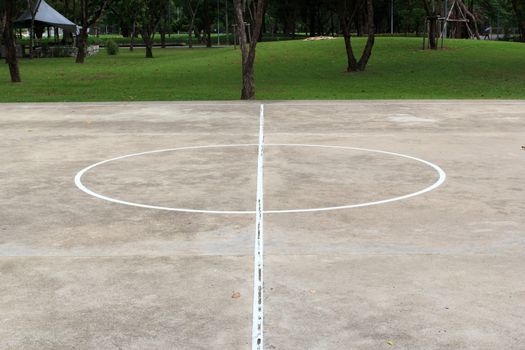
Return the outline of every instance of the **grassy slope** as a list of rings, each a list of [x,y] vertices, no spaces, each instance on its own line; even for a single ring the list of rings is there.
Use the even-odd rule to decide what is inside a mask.
[[[295,41],[264,43],[259,45],[256,75],[257,97],[261,99],[363,99],[512,98],[525,99],[525,45],[516,43],[481,41],[448,41],[446,50],[434,52],[418,50],[422,40],[415,38],[378,38],[372,59],[366,72],[355,74],[344,73],[345,59],[344,46],[341,40],[313,42]],[[92,101],[147,100],[211,100],[238,99],[240,86],[239,52],[232,49],[157,49],[153,60],[144,59],[142,49],[132,53],[122,50],[119,56],[108,56],[104,53],[87,59],[86,65],[75,65],[73,58],[55,59],[23,60],[21,64],[23,83],[15,85],[8,83],[7,67],[0,70],[0,102],[29,101]],[[363,40],[357,39],[357,47],[361,47]]]

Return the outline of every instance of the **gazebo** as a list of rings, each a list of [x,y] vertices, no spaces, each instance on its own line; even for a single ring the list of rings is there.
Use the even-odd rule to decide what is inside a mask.
[[[55,27],[64,29],[71,32],[76,33],[77,25],[69,20],[53,8],[43,0],[41,0],[39,7],[35,16],[35,25],[43,27]],[[28,8],[15,22],[15,27],[22,28],[30,28],[32,18],[30,10]]]
[[[56,29],[59,28],[76,36],[78,26],[74,23],[65,17],[48,4],[47,4],[45,0],[41,0],[36,13],[34,22],[35,28],[53,28],[55,33]],[[47,45],[42,45],[39,51],[41,56],[49,56],[53,57],[58,56],[71,56],[75,54],[75,46],[65,46],[51,45]],[[32,19],[31,12],[28,8],[14,23],[15,28],[31,28]],[[30,35],[34,35],[34,33],[30,33]]]

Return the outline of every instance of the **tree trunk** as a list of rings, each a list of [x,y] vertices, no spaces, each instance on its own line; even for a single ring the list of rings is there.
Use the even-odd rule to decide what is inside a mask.
[[[338,14],[342,28],[342,32],[344,39],[347,58],[347,72],[356,71],[357,69],[357,62],[353,50],[351,41],[350,24],[345,10],[346,6],[342,3],[346,0],[339,0],[340,5]]]
[[[193,48],[193,39],[195,24],[195,20],[198,8],[199,3],[196,4],[195,9],[192,9],[191,4],[192,3],[188,0],[188,6],[191,14],[190,25],[188,31],[188,45],[190,49]]]
[[[31,20],[30,36],[29,41],[29,58],[32,59],[34,58],[34,42],[35,32],[34,27],[35,29],[34,22],[34,16]]]
[[[134,51],[134,42],[136,30],[136,21],[137,20],[133,19],[132,29],[130,37],[130,45],[129,49],[130,51]]]
[[[345,43],[345,47],[347,56],[347,72],[357,71],[358,69],[357,63],[353,50],[351,42],[351,36],[350,34],[347,30],[346,33],[343,33]]]
[[[128,22],[128,18],[122,18],[119,22],[120,29],[122,37],[127,38],[131,36],[131,32],[132,30],[129,26]]]
[[[149,58],[153,58],[153,53],[151,41],[150,42],[146,44],[146,56],[144,57]]]
[[[3,41],[5,46],[6,52],[6,62],[9,67],[11,82],[16,83],[21,82],[21,78],[19,68],[18,60],[16,52],[16,44],[14,31],[13,26],[13,19],[15,15],[16,7],[16,0],[5,0],[5,15],[3,33]]]
[[[147,28],[147,24],[145,28],[143,28],[142,35],[146,50],[145,57],[148,58],[153,58],[153,43],[155,32],[155,30],[151,30],[151,28]]]
[[[249,100],[255,98],[255,92],[254,69],[254,62],[255,56],[253,55],[252,57],[247,59],[244,63],[242,69],[242,83],[241,100]]]
[[[338,0],[337,5],[337,9],[340,25],[341,23],[343,38],[344,36],[345,47],[347,58],[347,72],[355,71],[358,69],[357,65],[357,61],[353,52],[351,40],[351,32],[350,34],[351,22],[355,19],[359,17],[356,14],[357,8],[353,8],[353,14],[349,14],[348,9],[348,3],[344,0]]]
[[[205,37],[206,47],[210,48],[212,46],[211,35],[211,22],[209,14],[209,7],[208,0],[205,0],[203,4],[204,25]]]
[[[88,20],[87,15],[87,4],[84,2],[87,0],[80,0],[80,12],[82,28],[81,28],[79,37],[77,37],[78,43],[77,42],[78,50],[76,60],[76,64],[83,64],[85,60],[86,53],[87,35],[88,28],[87,21]],[[74,5],[77,1],[73,1]]]
[[[438,16],[434,14],[433,15],[428,17],[429,27],[429,34],[428,32],[429,45],[432,50],[437,50],[438,47],[436,34],[437,28]]]
[[[30,38],[30,53],[29,57],[30,59],[34,58],[35,52],[34,54],[34,49],[35,27],[35,18],[41,3],[41,0],[35,0],[36,2],[34,8],[32,5],[33,0],[29,0],[27,1],[28,5],[28,8],[30,12],[31,16]]]
[[[76,58],[76,63],[81,64],[83,64],[85,61],[87,45],[87,41],[88,33],[87,35],[88,28],[84,26],[80,29],[80,34],[78,38],[77,37],[78,43],[78,50]]]
[[[284,26],[285,35],[289,36],[287,37],[295,38],[296,28],[296,13],[295,9],[291,8],[288,9],[288,14],[287,14]]]
[[[105,0],[100,3],[98,7],[96,6],[92,6],[93,4],[87,0],[79,0],[80,8],[80,18],[82,26],[78,40],[78,51],[76,59],[76,63],[83,64],[85,60],[88,41],[88,33],[89,27],[96,24],[98,20],[103,14],[110,0]],[[73,7],[77,2],[78,1],[73,1]]]
[[[437,24],[439,16],[434,10],[433,12],[431,5],[428,0],[421,0],[423,6],[426,13],[428,24],[429,29],[428,33],[429,45],[431,49],[436,50],[438,49],[436,34],[438,25]],[[425,27],[427,24],[425,21]]]
[[[161,43],[161,48],[166,48],[166,32],[164,27],[162,27],[160,31]]]
[[[333,12],[330,12],[330,34],[331,36],[335,36],[335,28]]]
[[[358,63],[358,71],[364,71],[369,60],[371,56],[373,47],[375,42],[375,32],[374,13],[374,9],[373,0],[366,0],[367,8],[366,8],[368,19],[367,17],[368,31],[368,37],[366,45],[362,55]]]
[[[522,0],[512,0],[513,9],[516,17],[521,36],[520,37],[520,41],[525,42],[525,5]]]
[[[361,22],[360,14],[359,14],[355,16],[355,21],[356,33],[358,37],[361,37],[363,34]]]
[[[251,35],[254,40],[251,40],[249,44],[244,24],[245,22],[244,17],[242,0],[234,0],[235,14],[236,15],[239,41],[242,57],[242,84],[241,99],[246,100],[255,99],[255,93],[254,66],[256,54],[257,39],[261,34],[265,4],[265,0],[259,0],[255,5],[254,22],[251,29],[252,31]]]
[[[316,12],[314,6],[315,8],[315,2],[310,2],[308,6],[309,22],[309,26],[310,36],[313,37],[316,35]]]
[[[225,25],[226,41],[226,45],[229,46],[230,44],[230,34],[229,29],[230,31],[229,24],[228,5],[228,1],[229,0],[225,1]]]
[[[353,6],[352,13],[349,12],[349,3],[345,0],[338,0],[338,14],[342,29],[347,57],[347,72],[364,71],[371,56],[375,40],[374,8],[373,0],[366,0],[366,8],[362,9],[360,3],[352,3]],[[361,16],[361,12],[365,12],[366,17],[368,37],[367,42],[360,59],[357,61],[352,47],[350,30],[351,24],[355,18]]]
[[[318,2],[317,4],[316,13],[317,25],[317,29],[318,35],[323,35],[325,34],[324,29],[324,27],[322,19],[320,4]]]

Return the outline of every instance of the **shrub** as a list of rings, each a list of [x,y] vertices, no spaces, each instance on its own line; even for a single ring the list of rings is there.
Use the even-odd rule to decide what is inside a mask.
[[[117,55],[119,51],[119,47],[117,43],[111,39],[107,41],[106,45],[107,53],[110,55]]]

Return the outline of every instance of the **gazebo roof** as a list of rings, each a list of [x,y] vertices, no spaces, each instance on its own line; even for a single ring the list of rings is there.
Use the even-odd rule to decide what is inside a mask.
[[[75,33],[77,29],[77,25],[69,20],[53,8],[43,0],[41,2],[35,17],[35,25],[52,26],[62,28],[71,31]],[[31,19],[32,19],[30,11],[26,10],[15,22],[15,26],[19,28],[29,28],[31,25]]]

